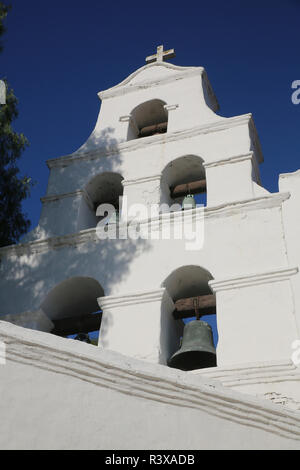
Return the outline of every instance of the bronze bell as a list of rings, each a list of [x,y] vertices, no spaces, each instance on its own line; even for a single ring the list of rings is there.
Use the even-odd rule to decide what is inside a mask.
[[[194,196],[191,194],[187,194],[184,198],[182,202],[182,210],[187,210],[196,208],[196,202]]]
[[[209,324],[200,320],[194,320],[186,324],[184,328],[182,341],[180,349],[172,356],[168,362],[170,367],[188,371],[203,368],[216,366],[216,351],[213,342],[212,330]]]

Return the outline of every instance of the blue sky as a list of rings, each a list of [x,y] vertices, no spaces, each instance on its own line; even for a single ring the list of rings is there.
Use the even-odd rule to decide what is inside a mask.
[[[93,0],[53,0],[49,2],[37,0],[15,0],[7,21],[7,32],[4,38],[4,51],[1,56],[1,78],[6,77],[12,85],[19,100],[20,115],[14,127],[26,135],[31,144],[20,160],[21,170],[37,181],[31,197],[24,205],[34,227],[38,222],[41,206],[39,198],[46,193],[48,174],[45,160],[73,152],[84,142],[94,127],[100,106],[97,92],[116,84],[145,63],[143,58],[155,52],[157,45],[164,44],[165,48],[175,48],[176,56],[171,62],[183,66],[204,66],[220,103],[220,114],[228,117],[252,111],[266,161],[261,167],[262,180],[265,187],[272,192],[278,191],[278,173],[298,170],[300,151],[299,125],[300,121],[300,107],[291,103],[291,82],[300,78],[299,42],[300,0],[209,1],[159,2],[104,2]]]

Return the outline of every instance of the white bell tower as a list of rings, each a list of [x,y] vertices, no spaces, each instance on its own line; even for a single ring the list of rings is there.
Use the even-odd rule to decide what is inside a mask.
[[[249,393],[289,393],[293,399],[300,398],[295,381],[285,385],[280,378],[271,386],[267,376],[273,367],[291,368],[292,343],[300,337],[300,287],[299,274],[300,250],[296,240],[300,230],[297,214],[300,200],[299,173],[282,176],[280,193],[271,194],[261,186],[259,171],[263,158],[256,130],[251,114],[225,118],[216,114],[219,105],[203,67],[180,67],[163,61],[174,56],[174,49],[164,51],[160,45],[155,54],[146,58],[147,64],[131,74],[119,84],[99,93],[102,104],[95,128],[88,140],[73,154],[49,160],[50,176],[39,225],[21,244],[0,249],[2,274],[0,284],[5,296],[1,301],[3,319],[28,327],[56,333],[63,324],[79,324],[85,330],[87,320],[96,325],[92,316],[100,307],[103,312],[99,338],[99,355],[104,348],[156,364],[167,365],[169,359],[179,347],[184,318],[193,316],[193,301],[197,299],[200,315],[216,315],[218,332],[217,367],[200,370],[193,373],[218,374],[225,378],[233,374],[236,382]],[[133,232],[150,229],[157,235],[151,238],[115,237],[99,238],[97,229],[100,219],[98,209],[104,203],[113,205],[121,216],[107,225],[107,233],[112,234],[131,225]],[[205,206],[169,212],[161,210],[150,217],[145,211],[154,205],[181,203],[186,194],[207,195]],[[192,248],[185,237],[165,236],[170,226],[174,234],[184,221],[201,243]],[[261,373],[261,380],[251,383],[247,377],[248,366]],[[130,210],[136,203],[145,208],[134,217]]]

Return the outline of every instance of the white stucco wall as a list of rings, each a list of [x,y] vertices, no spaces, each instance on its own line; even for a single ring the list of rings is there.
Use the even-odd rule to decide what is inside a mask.
[[[0,321],[0,340],[5,342],[7,362],[0,365],[0,413],[2,417],[0,424],[0,449],[200,449],[300,449],[300,414],[266,400],[249,397],[240,393],[227,390],[217,381],[132,359],[76,341],[60,338],[44,333],[24,329]]]
[[[52,239],[50,244],[46,241],[35,242],[28,246],[7,250],[1,264],[3,276],[1,294],[2,315],[31,310],[38,310],[50,290],[65,279],[78,276],[93,278],[100,283],[109,302],[110,296],[120,298],[115,314],[121,318],[111,323],[105,335],[105,347],[130,355],[158,362],[159,350],[155,359],[151,351],[159,341],[161,333],[162,301],[144,302],[143,295],[161,288],[166,278],[174,271],[182,266],[199,266],[208,270],[214,278],[212,285],[217,294],[217,316],[219,337],[218,364],[239,363],[257,360],[286,359],[290,357],[292,338],[297,339],[297,327],[294,316],[294,294],[290,286],[291,279],[297,275],[297,266],[290,267],[286,254],[284,235],[281,222],[281,203],[286,196],[272,195],[238,205],[228,205],[222,208],[206,209],[204,216],[204,244],[201,249],[185,250],[186,240],[98,240],[94,230],[83,232],[79,235]],[[123,296],[131,296],[134,304],[124,308]],[[200,220],[203,215],[197,208],[194,215]],[[139,321],[144,325],[143,331],[138,327]],[[129,334],[124,335],[125,325]]]
[[[299,242],[300,238],[300,219],[299,215],[300,199],[300,170],[289,174],[282,174],[279,178],[279,187],[280,191],[290,191],[291,196],[283,205],[283,222],[287,247],[287,256],[290,262],[292,262],[299,267],[300,263],[300,246]],[[297,339],[300,339],[300,275],[293,277],[293,283],[292,285],[295,298],[295,313],[297,324]]]

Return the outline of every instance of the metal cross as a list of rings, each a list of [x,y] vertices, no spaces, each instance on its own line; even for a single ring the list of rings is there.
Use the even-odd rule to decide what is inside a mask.
[[[163,50],[163,45],[161,45],[157,47],[157,53],[153,55],[146,57],[146,61],[147,63],[151,63],[156,61],[159,62],[163,62],[164,59],[167,60],[171,58],[175,57],[175,53],[174,49],[170,49],[166,51]]]

